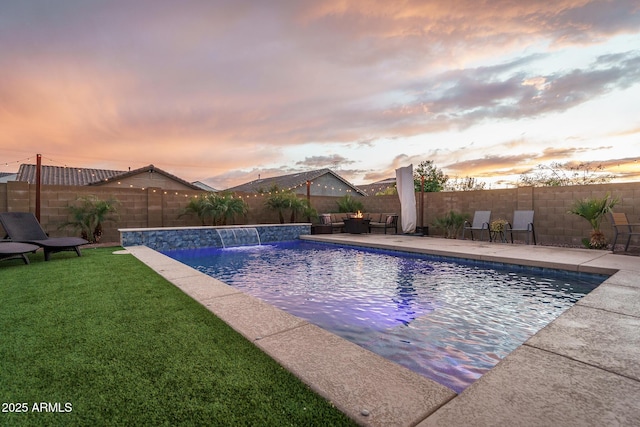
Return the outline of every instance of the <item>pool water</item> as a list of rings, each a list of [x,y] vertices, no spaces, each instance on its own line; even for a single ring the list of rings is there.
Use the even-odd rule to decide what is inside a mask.
[[[422,255],[342,246],[302,241],[295,241],[268,245],[221,249],[209,248],[163,252],[169,256],[294,315],[304,319],[450,388],[459,393],[529,338],[602,282],[605,277],[548,270],[450,260]]]

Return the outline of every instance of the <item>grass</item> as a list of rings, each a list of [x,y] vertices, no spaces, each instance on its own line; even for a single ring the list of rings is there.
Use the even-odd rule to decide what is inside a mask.
[[[154,425],[230,425],[273,426],[353,425],[352,421],[252,344],[196,302],[130,255],[113,255],[114,248],[83,249],[83,257],[70,253],[53,254],[51,262],[44,262],[41,252],[30,256],[32,263],[27,266],[18,260],[0,261],[0,395],[3,406],[0,421],[1,425]],[[8,403],[26,403],[27,413],[5,412],[16,409]],[[41,403],[50,411],[37,412]]]

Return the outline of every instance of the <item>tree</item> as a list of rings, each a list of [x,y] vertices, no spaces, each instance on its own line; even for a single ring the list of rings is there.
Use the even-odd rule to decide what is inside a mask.
[[[397,195],[398,194],[396,186],[390,186],[383,190],[376,193],[375,192],[375,196],[395,195]]]
[[[472,177],[468,176],[464,178],[455,178],[446,182],[444,189],[447,191],[470,191],[481,190],[485,189],[486,183],[477,181],[477,179]]]
[[[584,239],[585,246],[589,248],[600,249],[606,247],[606,237],[600,230],[600,225],[603,218],[619,201],[617,198],[611,199],[608,193],[604,198],[588,198],[576,200],[571,208],[568,212],[584,218],[589,222],[592,228],[591,234],[589,239]]]
[[[538,165],[535,171],[520,175],[519,179],[518,186],[532,186],[536,187],[549,186],[558,186],[579,185],[598,184],[610,182],[615,176],[604,171],[604,167],[600,164],[594,167],[590,162],[584,162],[576,164],[570,162],[566,163],[553,162],[549,165]]]
[[[420,163],[414,170],[413,174],[415,191],[420,193],[421,189],[422,178],[424,175],[424,192],[438,192],[443,190],[449,178],[443,171],[435,166],[432,160],[428,160]]]

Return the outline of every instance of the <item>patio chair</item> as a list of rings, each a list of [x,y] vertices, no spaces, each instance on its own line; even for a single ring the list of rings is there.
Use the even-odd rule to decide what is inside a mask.
[[[627,235],[627,240],[625,246],[625,252],[627,252],[630,243],[631,237],[636,236],[640,236],[640,223],[629,223],[626,213],[615,213],[611,212],[610,217],[612,224],[614,232],[614,240],[612,246],[612,251],[615,251],[615,248],[617,241],[619,235]]]
[[[526,233],[525,240],[526,244],[529,244],[529,233],[532,237],[534,245],[537,245],[534,226],[534,210],[515,210],[513,218],[513,223],[507,223],[505,227],[505,233],[509,233],[511,237],[511,243],[513,243],[513,232],[522,232]]]
[[[21,258],[25,264],[29,264],[30,262],[26,254],[30,252],[35,252],[39,247],[35,245],[8,241],[0,241],[0,260],[12,259],[17,258]]]
[[[43,248],[45,257],[45,262],[49,260],[52,253],[63,251],[74,251],[81,257],[80,246],[89,243],[87,240],[77,237],[65,237],[49,238],[34,215],[28,212],[6,212],[0,214],[0,223],[12,242],[17,242],[33,244]]]
[[[463,234],[462,238],[465,239],[465,234],[468,229],[471,235],[471,239],[474,240],[473,231],[479,231],[480,236],[480,240],[482,240],[482,234],[486,231],[489,241],[491,241],[490,226],[491,211],[475,211],[472,224],[465,220],[463,227]]]
[[[374,229],[383,229],[385,234],[387,234],[387,229],[394,230],[395,234],[399,233],[398,232],[398,214],[379,214],[379,217],[374,217],[369,224],[369,233]]]

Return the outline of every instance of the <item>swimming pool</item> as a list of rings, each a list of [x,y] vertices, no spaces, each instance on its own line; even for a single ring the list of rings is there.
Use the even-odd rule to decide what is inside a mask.
[[[582,275],[469,262],[460,262],[414,254],[375,250],[299,241],[270,245],[224,249],[212,248],[163,252],[172,257],[292,314],[296,315],[425,376],[460,392],[512,351],[604,280],[603,276]]]

